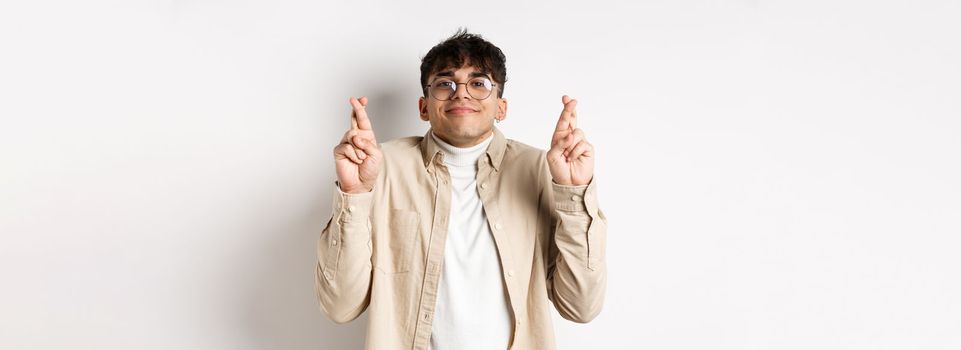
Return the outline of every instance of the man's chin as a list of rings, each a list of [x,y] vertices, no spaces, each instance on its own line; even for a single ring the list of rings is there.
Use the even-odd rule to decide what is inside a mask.
[[[471,128],[453,128],[455,129],[450,129],[448,134],[449,142],[453,144],[458,144],[462,145],[468,143],[472,144],[489,135],[491,129]]]

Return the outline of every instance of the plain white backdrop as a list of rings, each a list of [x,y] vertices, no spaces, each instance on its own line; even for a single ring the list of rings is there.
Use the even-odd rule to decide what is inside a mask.
[[[545,149],[566,93],[579,100],[579,125],[596,147],[600,205],[609,218],[609,283],[605,309],[594,322],[580,326],[554,317],[560,349],[961,349],[961,152],[961,4],[957,1],[817,1],[471,2],[187,1],[117,1],[9,1],[0,8],[0,349],[361,349],[367,316],[346,325],[332,324],[319,310],[313,292],[314,244],[329,214],[334,179],[332,149],[349,125],[348,96],[369,95],[372,121],[380,141],[424,133],[428,125],[417,118],[419,61],[429,48],[463,25],[500,46],[508,57],[508,119],[499,125],[508,137]]]

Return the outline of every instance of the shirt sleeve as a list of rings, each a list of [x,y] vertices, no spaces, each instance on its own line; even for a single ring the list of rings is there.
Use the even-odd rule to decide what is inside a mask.
[[[370,216],[373,196],[373,192],[351,194],[342,192],[337,184],[333,199],[332,213],[327,225],[321,233],[317,246],[318,260],[315,273],[315,288],[322,310],[333,322],[346,323],[356,318],[365,311],[369,303],[372,270],[371,259],[372,253]]]
[[[605,251],[606,247],[607,219],[598,206],[596,184],[593,180],[590,184],[582,186],[570,186],[560,185],[551,181],[554,213],[554,229],[552,254],[548,254],[549,265],[553,265],[549,272],[549,295],[559,313],[566,319],[582,323],[589,322],[600,313],[605,296],[607,275]]]

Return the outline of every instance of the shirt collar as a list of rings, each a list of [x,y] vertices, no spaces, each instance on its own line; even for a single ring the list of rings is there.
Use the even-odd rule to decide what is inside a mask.
[[[486,151],[486,158],[488,162],[495,170],[499,171],[504,154],[506,150],[506,139],[497,127],[493,127],[493,138],[489,146]],[[431,136],[429,129],[420,142],[420,146],[425,167],[429,167],[436,157],[440,156],[441,152],[439,145],[435,142]]]

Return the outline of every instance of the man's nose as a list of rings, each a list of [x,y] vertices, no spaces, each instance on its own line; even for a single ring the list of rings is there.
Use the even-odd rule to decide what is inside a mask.
[[[471,97],[468,92],[467,89],[467,84],[456,84],[454,93],[452,97],[452,99],[460,98],[467,99],[471,99]]]

